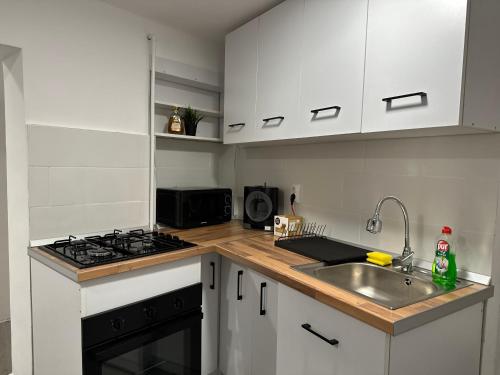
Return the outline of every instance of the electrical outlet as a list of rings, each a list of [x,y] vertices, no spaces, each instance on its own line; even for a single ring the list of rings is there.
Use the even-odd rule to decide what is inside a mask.
[[[291,189],[291,193],[295,194],[295,201],[296,203],[300,203],[301,201],[301,185],[299,184],[293,184]]]

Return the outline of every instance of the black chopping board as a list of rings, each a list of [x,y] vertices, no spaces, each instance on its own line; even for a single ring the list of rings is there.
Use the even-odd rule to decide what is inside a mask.
[[[275,245],[282,248],[319,261],[328,263],[330,265],[361,261],[365,261],[369,251],[324,237],[304,237],[302,238],[297,238],[283,239],[275,241]]]

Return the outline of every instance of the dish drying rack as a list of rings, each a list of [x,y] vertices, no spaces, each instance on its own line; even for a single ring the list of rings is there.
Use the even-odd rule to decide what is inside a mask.
[[[302,223],[292,224],[286,233],[281,235],[275,242],[276,243],[285,240],[290,240],[306,238],[316,238],[314,237],[323,238],[324,236],[324,232],[327,226],[326,224],[320,225],[314,222],[304,224]]]
[[[330,265],[340,264],[350,262],[362,262],[366,260],[366,254],[368,250],[362,249],[352,245],[334,240],[329,238],[324,235],[326,225],[319,225],[315,223],[309,223],[304,225],[298,224],[294,227],[290,227],[288,233],[279,237],[273,244],[278,247]]]

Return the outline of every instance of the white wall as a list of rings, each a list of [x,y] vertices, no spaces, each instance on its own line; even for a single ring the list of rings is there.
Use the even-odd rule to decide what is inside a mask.
[[[149,63],[147,33],[156,33],[158,44],[158,55],[214,70],[220,66],[221,51],[220,46],[196,39],[189,35],[165,26],[154,23],[102,2],[93,0],[0,0],[0,43],[23,48],[26,107],[26,118],[28,123],[143,133],[147,133],[148,105],[148,71]]]
[[[73,151],[63,152],[59,144],[51,144],[51,150],[30,147],[31,214],[32,238],[42,238],[68,231],[77,233],[93,229],[107,230],[112,227],[144,224],[144,216],[142,186],[149,183],[147,175],[142,176],[144,164],[125,165],[126,156],[120,155],[122,159],[110,156],[87,143],[91,137],[99,144],[110,135],[108,131],[119,132],[111,147],[115,152],[126,133],[138,134],[132,143],[138,148],[122,150],[137,156],[139,163],[143,162],[141,140],[148,131],[149,45],[145,35],[153,32],[157,38],[157,55],[210,70],[222,70],[222,46],[201,40],[165,25],[160,25],[97,0],[0,0],[0,43],[20,47],[23,54],[24,88],[26,123],[95,130],[89,137],[76,137],[71,140],[73,146],[80,149],[86,144],[88,155],[80,155],[80,159],[68,160],[68,155],[75,155]],[[27,242],[21,249],[10,243],[10,249],[17,257],[10,259],[13,351],[13,371],[15,375],[31,374],[31,347],[29,295],[29,266],[26,253]],[[75,187],[71,179],[58,185],[57,178],[73,174],[78,170],[102,181],[104,188],[99,192],[93,184]],[[26,154],[16,156],[16,162],[25,164],[18,168],[19,179],[14,178],[13,183],[18,183],[28,165],[26,147],[20,147],[15,151]],[[111,184],[118,180],[125,181],[123,186],[116,187],[120,197],[110,199]],[[51,127],[43,127],[35,138],[41,142],[51,134]],[[62,226],[65,213],[72,219],[85,217],[82,221],[74,221],[72,225]],[[88,162],[86,156],[110,157],[99,164]],[[17,193],[23,194],[28,188],[27,171],[25,185],[18,185]],[[66,131],[61,128],[60,139],[68,142]],[[28,195],[16,210],[22,210],[28,200]],[[90,218],[92,209],[98,215],[93,222]],[[52,157],[40,162],[39,155]],[[18,81],[19,89],[23,88],[23,83]],[[19,128],[26,133],[26,127]],[[26,227],[28,217],[26,208]]]
[[[124,228],[139,227],[148,225],[149,185],[149,138],[143,135],[54,127],[29,125],[29,172],[30,214],[30,239],[35,240],[62,237],[71,234],[82,234]]]
[[[346,240],[399,253],[403,246],[403,222],[400,209],[389,201],[382,209],[383,232],[375,236],[365,231],[366,220],[371,216],[379,199],[386,195],[396,195],[404,201],[409,211],[412,246],[418,258],[432,260],[435,240],[444,224],[451,226],[459,245],[458,260],[460,266],[471,271],[489,275],[491,268],[500,176],[500,136],[490,135],[465,136],[382,140],[257,148],[242,148],[238,158],[237,183],[240,195],[245,184],[266,183],[280,187],[288,197],[291,185],[297,183],[302,185],[302,201],[298,206],[298,212],[308,219],[328,224],[328,234]]]
[[[464,136],[362,141],[303,145],[240,148],[237,155],[236,184],[241,208],[243,186],[264,183],[277,186],[283,190],[282,204],[289,195],[291,184],[302,184],[302,201],[297,206],[298,214],[305,216],[306,220],[328,225],[327,235],[397,253],[402,252],[404,227],[401,212],[397,206],[388,201],[382,210],[383,229],[381,234],[373,235],[365,231],[366,220],[372,215],[377,201],[385,195],[393,194],[403,199],[409,211],[412,247],[417,257],[432,261],[435,237],[439,235],[441,226],[448,225],[453,228],[458,247],[457,261],[460,268],[492,276],[496,283],[500,274],[500,243],[496,234],[500,229],[498,217],[500,174],[500,135],[473,135]],[[499,353],[497,345],[500,298],[496,297],[488,303],[483,375],[500,374],[500,368],[495,367],[495,357]]]
[[[156,185],[161,188],[172,187],[189,187],[193,186],[210,187],[222,187],[233,188],[234,182],[234,147],[211,143],[190,142],[164,139],[157,139],[156,166]]]

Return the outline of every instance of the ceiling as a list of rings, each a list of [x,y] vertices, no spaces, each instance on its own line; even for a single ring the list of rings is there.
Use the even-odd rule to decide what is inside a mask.
[[[102,0],[115,6],[156,21],[184,31],[193,35],[218,42],[223,41],[225,35],[239,26],[252,19],[278,4],[284,0]]]

